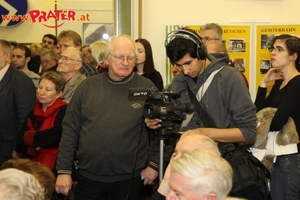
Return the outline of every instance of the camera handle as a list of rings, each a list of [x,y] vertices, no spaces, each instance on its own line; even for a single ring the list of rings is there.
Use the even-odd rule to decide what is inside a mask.
[[[163,162],[164,154],[164,140],[168,138],[174,130],[175,123],[170,121],[162,121],[161,126],[158,130],[157,135],[157,137],[160,141],[160,151],[159,168],[159,180],[160,184],[163,178],[163,166],[164,160]]]
[[[159,168],[159,183],[161,183],[163,178],[163,165],[164,149],[164,140],[162,139],[160,139],[160,153]]]

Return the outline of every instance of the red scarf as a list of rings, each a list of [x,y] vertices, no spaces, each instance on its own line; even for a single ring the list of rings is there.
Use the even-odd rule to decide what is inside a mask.
[[[28,120],[28,126],[29,130],[25,132],[24,138],[24,142],[28,147],[27,152],[29,155],[33,155],[33,160],[41,163],[53,170],[53,169],[55,165],[58,152],[58,147],[54,148],[42,149],[36,151],[36,147],[33,146],[34,134],[35,136],[36,131],[42,131],[48,129],[53,128],[56,117],[61,107],[67,105],[67,103],[63,102],[61,98],[58,98],[51,106],[47,107],[46,111],[44,112],[42,108],[42,104],[39,102],[36,103],[34,110],[34,115],[38,121],[42,123],[41,128],[40,126],[39,130],[35,130],[31,121],[29,117]]]

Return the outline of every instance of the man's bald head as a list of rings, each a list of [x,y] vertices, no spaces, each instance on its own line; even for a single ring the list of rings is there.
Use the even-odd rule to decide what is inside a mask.
[[[213,152],[217,155],[221,155],[220,154],[217,144],[210,138],[206,136],[197,134],[190,134],[186,135],[182,135],[175,148],[175,150],[173,156],[175,158],[179,157],[184,153],[190,152],[195,150],[198,149],[207,149]]]

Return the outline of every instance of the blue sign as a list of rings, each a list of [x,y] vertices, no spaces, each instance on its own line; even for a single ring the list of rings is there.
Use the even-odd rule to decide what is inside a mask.
[[[18,25],[24,21],[28,21],[30,20],[28,14],[27,16],[28,6],[27,0],[6,0],[4,1],[0,1],[0,26],[7,27],[9,27]]]

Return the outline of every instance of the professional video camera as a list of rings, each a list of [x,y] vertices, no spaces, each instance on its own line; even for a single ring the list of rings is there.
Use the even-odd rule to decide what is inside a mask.
[[[179,93],[165,92],[160,92],[156,89],[152,88],[135,88],[130,90],[131,95],[136,97],[147,96],[147,98],[144,109],[144,118],[158,118],[162,120],[161,126],[158,130],[157,135],[158,139],[167,139],[169,135],[173,132],[176,124],[181,124],[186,117],[186,113],[193,112],[195,108],[193,104],[189,103],[185,104],[179,104],[175,103],[174,99],[179,98],[180,94]]]
[[[156,89],[152,88],[133,88],[129,90],[129,96],[134,97],[142,97],[147,98],[145,104],[143,113],[145,118],[158,118],[162,120],[160,128],[156,130],[156,136],[160,141],[160,149],[159,172],[159,180],[162,181],[163,173],[164,144],[164,140],[168,139],[171,134],[175,132],[175,125],[178,124],[179,126],[186,117],[186,113],[190,113],[195,110],[195,106],[191,103],[183,104],[179,104],[175,103],[175,99],[180,97],[180,93],[166,92],[160,92]]]

